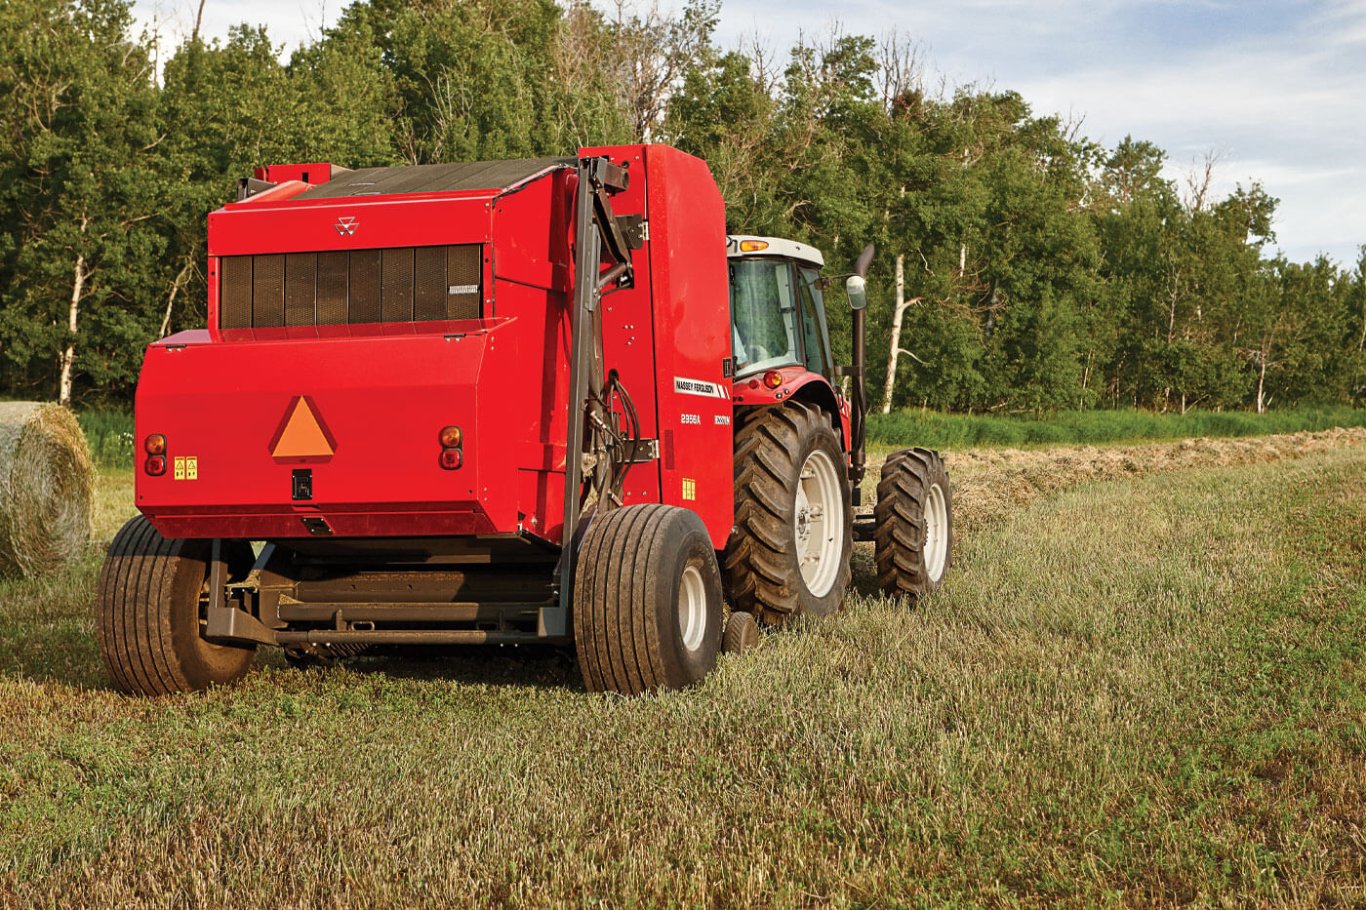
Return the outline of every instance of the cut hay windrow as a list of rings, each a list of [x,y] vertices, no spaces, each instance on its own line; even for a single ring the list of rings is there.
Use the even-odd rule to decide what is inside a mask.
[[[1366,428],[1337,428],[1320,431],[1237,438],[1195,438],[1175,442],[1114,446],[1065,446],[1046,449],[981,449],[947,452],[944,457],[952,475],[956,533],[971,533],[1040,497],[1088,482],[1120,479],[1189,468],[1226,467],[1296,458],[1330,449],[1366,446]],[[881,468],[880,460],[870,460],[869,476],[876,477]]]
[[[93,512],[95,473],[87,443],[73,414],[60,405],[31,402],[0,402],[0,575],[32,576],[50,572],[81,556],[90,538]]]

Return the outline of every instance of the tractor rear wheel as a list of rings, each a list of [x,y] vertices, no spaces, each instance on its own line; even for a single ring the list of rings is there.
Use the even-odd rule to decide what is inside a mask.
[[[951,563],[952,533],[952,498],[949,477],[941,456],[932,450],[915,448],[892,453],[883,466],[878,486],[875,510],[875,562],[879,586],[889,596],[914,598],[930,593],[939,587]]]
[[[197,690],[238,681],[248,671],[254,658],[255,645],[219,645],[203,639],[201,631],[206,605],[212,543],[204,540],[167,540],[142,516],[138,515],[126,523],[111,543],[97,586],[98,638],[103,660],[117,690],[130,694],[157,695]],[[250,547],[243,542],[224,542],[223,553],[230,569],[252,566]]]
[[[781,406],[756,409],[741,417],[736,435],[735,474],[735,527],[726,551],[725,562],[733,606],[773,625],[782,625],[797,614],[828,615],[838,609],[851,576],[852,513],[844,454],[836,432],[821,409],[798,401]]]
[[[591,691],[611,691],[630,696],[662,688],[681,688],[700,681],[715,665],[721,644],[723,605],[721,581],[711,540],[700,518],[690,510],[658,503],[620,507],[596,518],[584,536],[576,560],[572,617],[577,659],[585,685]]]

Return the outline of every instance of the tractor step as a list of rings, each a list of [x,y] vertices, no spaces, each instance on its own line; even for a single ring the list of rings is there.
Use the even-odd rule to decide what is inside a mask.
[[[855,541],[872,541],[875,537],[875,516],[871,513],[863,513],[854,515],[853,524],[853,536]]]

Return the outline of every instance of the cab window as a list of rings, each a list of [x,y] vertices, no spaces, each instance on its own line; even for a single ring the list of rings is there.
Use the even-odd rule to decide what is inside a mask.
[[[828,346],[828,336],[819,273],[815,268],[799,267],[800,283],[801,319],[807,369],[829,377],[832,359]]]
[[[797,312],[798,302],[791,264],[786,260],[771,257],[730,261],[730,285],[734,351],[737,375],[803,362],[799,349]]]

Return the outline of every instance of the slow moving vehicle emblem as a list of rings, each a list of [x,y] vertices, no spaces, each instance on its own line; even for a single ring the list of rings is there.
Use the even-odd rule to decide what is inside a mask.
[[[358,226],[358,219],[354,216],[340,216],[337,221],[335,227],[339,235],[346,236],[351,236],[355,234]]]
[[[323,421],[316,406],[309,396],[295,396],[291,401],[269,447],[272,457],[278,461],[299,462],[315,462],[330,460],[338,445]]]

